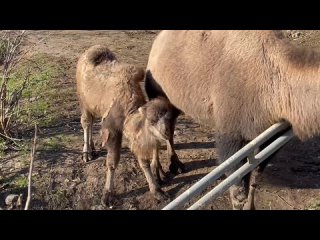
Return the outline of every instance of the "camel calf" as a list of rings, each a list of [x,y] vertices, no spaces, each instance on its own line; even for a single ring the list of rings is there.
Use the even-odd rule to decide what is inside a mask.
[[[156,199],[161,200],[167,197],[160,187],[158,183],[165,174],[159,162],[159,141],[166,141],[169,146],[169,138],[173,119],[172,114],[172,105],[164,98],[159,98],[146,102],[139,83],[144,79],[144,70],[135,66],[118,62],[115,56],[108,48],[98,45],[88,49],[80,58],[78,62],[76,75],[77,85],[77,91],[81,109],[81,122],[84,132],[83,160],[86,162],[91,159],[94,151],[94,146],[92,136],[92,124],[94,118],[102,118],[102,130],[103,144],[107,149],[107,168],[106,181],[102,199],[102,203],[109,205],[112,199],[114,189],[113,185],[114,179],[114,173],[120,158],[120,152],[123,133],[128,138],[132,152],[135,154],[148,182],[150,190]],[[152,161],[150,165],[150,158]]]

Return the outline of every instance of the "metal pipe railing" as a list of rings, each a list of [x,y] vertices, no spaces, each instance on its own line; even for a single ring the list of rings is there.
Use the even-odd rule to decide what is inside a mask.
[[[247,162],[241,167],[233,173],[227,178],[219,184],[213,189],[199,200],[190,207],[189,206],[188,210],[194,210],[199,209],[205,206],[210,202],[217,198],[221,194],[226,191],[230,187],[240,181],[247,174],[253,170],[261,163],[285,144],[294,136],[292,130],[290,129],[274,141],[255,156],[254,161],[251,163]]]
[[[170,210],[177,209],[187,202],[193,197],[200,194],[202,191],[211,185],[221,176],[228,170],[245,158],[260,146],[276,134],[290,127],[290,124],[286,122],[281,122],[273,125],[266,130],[229,158],[200,180],[174,200],[162,209],[165,210]]]

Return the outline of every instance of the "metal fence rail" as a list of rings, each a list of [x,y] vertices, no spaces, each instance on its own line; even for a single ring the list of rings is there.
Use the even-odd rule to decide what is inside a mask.
[[[291,127],[288,122],[282,122],[273,125],[225,161],[187,190],[166,206],[162,210],[171,210],[180,208],[184,204],[188,202],[192,198],[200,194],[205,189],[211,185],[228,170],[245,158],[252,155],[255,150],[256,149],[276,134]],[[225,191],[231,186],[256,167],[286,143],[293,137],[293,133],[291,129],[287,131],[254,157],[253,161],[248,162],[241,167],[203,197],[188,209],[189,210],[198,209],[205,206],[208,202],[213,200]]]

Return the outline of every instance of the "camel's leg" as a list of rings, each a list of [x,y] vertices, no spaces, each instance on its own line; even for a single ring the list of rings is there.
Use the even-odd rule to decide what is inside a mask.
[[[254,196],[256,188],[256,180],[260,173],[258,169],[254,169],[251,173],[250,175],[250,179],[249,186],[247,202],[245,204],[243,208],[243,210],[255,210],[254,200]]]
[[[269,157],[269,158],[264,161],[255,169],[251,172],[249,186],[248,198],[247,202],[244,206],[243,209],[246,210],[255,210],[254,200],[254,196],[257,184],[256,185],[257,179],[257,178],[261,175],[271,159],[274,157],[275,153]],[[255,155],[259,152],[255,152],[255,154],[253,155]],[[254,161],[253,159],[252,161]],[[250,162],[250,159],[249,160]]]
[[[167,180],[166,177],[167,177],[165,173],[159,160],[159,143],[156,148],[153,149],[153,156],[151,164],[151,169],[153,174],[156,178],[157,181],[159,185],[161,185]],[[161,177],[162,174],[162,179]]]
[[[103,191],[103,195],[101,201],[103,205],[107,206],[112,204],[112,200],[114,192],[114,176],[115,170],[119,162],[120,158],[120,154],[122,137],[122,133],[120,132],[109,132],[107,142],[106,140],[106,145],[107,151],[108,151],[106,164],[107,166],[106,181],[105,186]]]
[[[256,188],[256,182],[258,177],[262,174],[264,170],[271,160],[272,160],[279,150],[277,150],[265,160],[255,169],[251,172],[249,182],[249,187],[248,198],[247,202],[242,209],[247,210],[255,210],[254,200],[254,196]],[[263,144],[259,147],[258,151],[255,151],[254,155],[258,154],[258,152],[262,150],[269,145],[282,134],[282,132],[275,135],[275,136],[268,140]],[[254,161],[253,156],[251,156],[251,161]],[[250,157],[249,160],[250,162]]]
[[[238,137],[223,135],[224,136],[219,136],[217,139],[217,146],[219,157],[221,162],[225,161],[227,159],[240,149],[243,147],[243,140],[239,137]],[[245,182],[246,178],[250,177],[250,175],[247,175],[247,176],[234,185],[230,187],[229,191],[233,209],[242,209],[247,200],[248,189],[248,185],[246,181]],[[241,161],[239,164],[238,164],[233,168],[226,172],[227,177],[228,176],[230,175],[242,165]]]
[[[157,200],[162,201],[160,200],[165,200],[169,197],[168,194],[162,191],[159,185],[155,179],[151,171],[150,165],[148,160],[144,159],[143,159],[139,156],[138,155],[138,160],[139,164],[142,169],[144,173],[149,186],[150,191]]]
[[[167,147],[168,159],[170,159],[170,164],[169,168],[171,173],[174,174],[181,173],[185,172],[185,168],[184,164],[180,161],[174,149],[174,131],[178,115],[177,116],[170,125],[170,137],[168,142],[167,140]]]
[[[84,133],[84,142],[83,151],[83,155],[82,157],[85,162],[87,162],[92,159],[92,154],[91,156],[92,150],[90,144],[90,131],[92,124],[92,116],[88,111],[84,110],[82,112],[81,119],[81,123]]]
[[[244,179],[245,179],[247,185],[248,193],[247,200],[243,207],[243,210],[255,210],[254,201],[254,197],[256,185],[255,185],[257,173],[258,173],[257,169],[254,169],[251,173],[247,174]],[[248,156],[248,162],[250,163],[254,163],[255,159],[255,155],[258,154],[258,149]]]
[[[93,139],[93,118],[91,118],[91,123],[89,129],[89,141],[91,149],[92,153],[91,151],[92,156],[95,156],[96,155],[96,151]]]

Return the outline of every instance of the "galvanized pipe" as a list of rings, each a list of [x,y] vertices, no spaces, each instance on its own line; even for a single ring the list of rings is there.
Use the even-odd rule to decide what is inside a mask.
[[[250,142],[245,146],[229,158],[200,180],[170,203],[161,210],[170,210],[177,209],[190,200],[190,199],[199,194],[205,189],[212,184],[229,169],[234,166],[246,157],[261,145],[277,133],[290,127],[290,124],[286,122],[281,122],[273,125],[257,137]]]
[[[208,193],[190,207],[189,206],[188,210],[196,210],[201,208],[205,206],[210,202],[217,198],[221,194],[226,191],[229,187],[238,182],[247,174],[257,167],[257,166],[285,144],[294,136],[292,130],[290,129],[274,141],[264,149],[255,156],[255,160],[251,163],[248,162],[246,163],[227,178]]]

